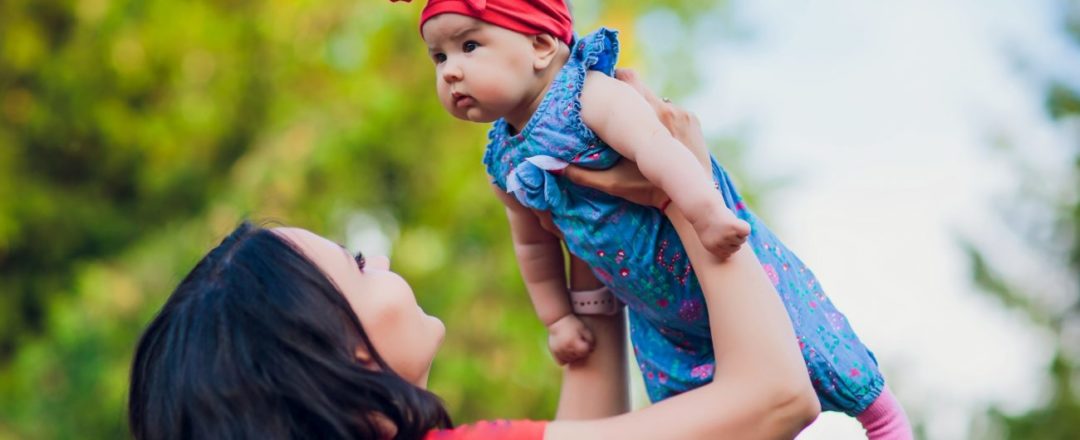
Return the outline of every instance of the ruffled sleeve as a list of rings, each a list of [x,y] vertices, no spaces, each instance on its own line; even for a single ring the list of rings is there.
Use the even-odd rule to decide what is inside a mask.
[[[536,210],[546,211],[555,206],[561,205],[564,195],[564,189],[557,183],[555,175],[551,172],[559,172],[567,166],[567,162],[549,156],[539,155],[528,158],[511,171],[507,179],[506,191],[512,193],[523,206]]]
[[[514,421],[502,420],[495,421],[483,421],[461,426],[448,430],[438,430],[429,432],[424,440],[542,440],[548,422],[542,421],[518,420]]]
[[[609,76],[614,76],[619,50],[618,32],[607,28],[601,28],[575,41],[574,62],[580,66],[574,78],[577,89],[566,116],[567,126],[576,138],[584,141],[567,161],[583,167],[597,169],[605,169],[614,165],[621,157],[617,152],[602,142],[599,138],[584,122],[581,116],[580,90],[584,88],[587,71],[594,70]]]
[[[583,37],[576,42],[577,47],[575,52],[586,69],[599,71],[609,76],[614,76],[615,66],[617,62],[619,49],[618,32],[607,28],[601,28],[596,31]]]

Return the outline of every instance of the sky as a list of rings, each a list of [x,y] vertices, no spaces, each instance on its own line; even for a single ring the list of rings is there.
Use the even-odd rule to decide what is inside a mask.
[[[699,53],[704,83],[684,104],[699,114],[709,134],[741,136],[749,153],[746,165],[750,175],[790,179],[790,184],[768,193],[766,211],[773,229],[816,273],[827,292],[880,361],[889,385],[916,416],[924,421],[930,439],[967,438],[971,418],[993,402],[1018,412],[1042,398],[1043,372],[1051,354],[1047,338],[973,286],[961,238],[991,248],[998,262],[1029,278],[1046,266],[1006,227],[1004,218],[1019,181],[1008,152],[993,148],[996,139],[1005,139],[1052,185],[1065,177],[1069,137],[1064,128],[1049,122],[1042,107],[1041,81],[1049,75],[1080,81],[1080,55],[1068,43],[1057,21],[1061,13],[1053,1],[959,0],[856,1],[852,0],[783,1],[777,0],[733,0],[730,9],[736,18],[721,31],[739,38],[714,38],[718,25],[706,22],[691,31],[705,40]],[[826,413],[800,439],[865,438],[853,418]],[[1049,276],[1048,287],[1065,278]]]

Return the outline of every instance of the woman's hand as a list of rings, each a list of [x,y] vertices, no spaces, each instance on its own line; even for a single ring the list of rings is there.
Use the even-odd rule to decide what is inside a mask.
[[[564,170],[564,175],[574,183],[590,187],[620,197],[637,204],[662,208],[671,200],[660,188],[655,186],[642,175],[634,162],[624,159],[608,170],[592,170],[573,165]],[[693,114],[669,102],[659,98],[641,82],[633,70],[621,69],[616,72],[616,78],[627,83],[640,93],[655,111],[660,121],[681,144],[690,150],[710,175],[711,169],[708,153],[698,118]]]
[[[641,82],[635,71],[628,69],[618,69],[615,77],[631,86],[642,95],[653,108],[661,122],[669,131],[675,139],[679,141],[695,155],[706,169],[711,168],[708,156],[708,149],[700,126],[700,122],[696,115],[658,97]]]

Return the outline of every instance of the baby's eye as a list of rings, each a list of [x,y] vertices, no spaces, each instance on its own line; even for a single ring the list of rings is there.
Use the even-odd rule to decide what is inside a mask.
[[[467,53],[471,52],[480,46],[479,45],[478,43],[470,40],[463,43],[462,50]]]
[[[436,53],[431,56],[433,60],[436,64],[440,64],[446,61],[446,55],[442,53]]]

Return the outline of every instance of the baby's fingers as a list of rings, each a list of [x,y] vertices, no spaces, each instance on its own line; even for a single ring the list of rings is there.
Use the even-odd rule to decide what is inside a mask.
[[[582,340],[586,343],[588,348],[590,349],[594,346],[595,342],[592,332],[587,328],[583,328],[579,333]]]
[[[578,361],[587,357],[592,350],[591,344],[582,339],[578,339],[570,346],[571,350],[568,352],[567,361],[572,362]]]
[[[585,357],[590,351],[589,345],[583,340],[578,339],[574,341],[566,347],[554,353],[556,360],[559,365],[564,365],[576,361]]]

